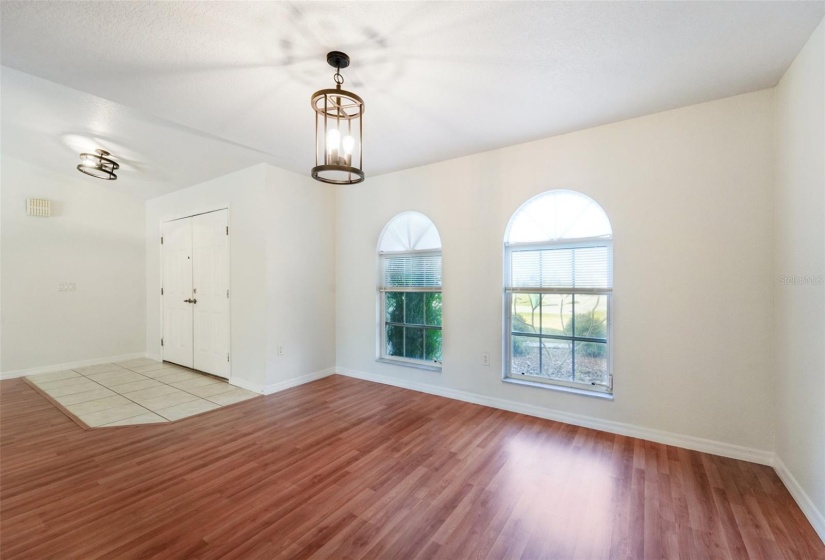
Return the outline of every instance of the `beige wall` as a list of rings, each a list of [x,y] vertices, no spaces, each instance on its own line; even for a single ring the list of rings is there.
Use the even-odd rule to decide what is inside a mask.
[[[291,380],[329,370],[335,365],[335,283],[334,226],[335,222],[334,187],[272,166],[266,166],[267,248],[267,390],[273,390],[294,384]],[[280,346],[283,354],[277,353]]]
[[[654,432],[663,432],[743,447],[769,457],[773,447],[772,380],[771,213],[773,178],[773,93],[771,89],[368,179],[363,185],[337,190],[337,365],[355,376],[363,374],[440,393],[470,395],[477,403],[498,399],[520,403],[553,416],[576,415],[577,422],[604,427],[616,422]],[[615,242],[614,351],[615,401],[502,383],[502,261],[504,229],[512,213],[531,196],[557,187],[581,191],[600,203],[612,221]],[[443,242],[444,345],[442,374],[376,362],[376,245],[381,229],[392,216],[407,209],[422,212],[435,222]],[[482,367],[482,353],[491,353],[492,366]]]
[[[796,484],[805,496],[794,495],[825,541],[825,286],[821,282],[825,274],[825,23],[821,23],[777,87],[777,151],[775,209],[775,268],[774,272],[775,344],[776,453],[781,465],[794,480],[785,480],[791,490]],[[801,284],[781,282],[784,277],[813,277]]]
[[[2,207],[1,246],[2,371],[6,377],[39,369],[144,352],[145,302],[143,232],[144,212],[143,201],[107,189],[104,181],[84,176],[68,177],[3,155],[0,176]],[[53,215],[49,218],[26,216],[26,198],[51,199]],[[75,291],[59,291],[60,284],[74,284]]]

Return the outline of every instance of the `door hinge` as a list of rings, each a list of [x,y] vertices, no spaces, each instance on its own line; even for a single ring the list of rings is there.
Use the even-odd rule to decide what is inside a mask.
[[[229,298],[229,289],[227,289],[226,293],[226,297]]]
[[[164,290],[162,286],[160,293],[162,294],[160,295],[164,295]]]
[[[229,235],[229,226],[226,226],[226,235]]]
[[[163,236],[161,236],[160,241],[161,245],[162,244],[164,243],[164,239]]]
[[[231,361],[230,360],[230,356],[228,352],[227,354],[227,362]]]
[[[164,344],[164,340],[165,339],[161,338],[161,345],[163,348]]]

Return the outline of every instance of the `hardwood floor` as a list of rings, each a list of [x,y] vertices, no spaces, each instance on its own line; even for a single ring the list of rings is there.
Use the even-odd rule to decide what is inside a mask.
[[[399,558],[718,559],[722,558],[825,559],[825,548],[771,468],[525,416],[349,378],[336,376],[175,423],[84,431],[19,379],[0,382],[0,557],[5,558]]]

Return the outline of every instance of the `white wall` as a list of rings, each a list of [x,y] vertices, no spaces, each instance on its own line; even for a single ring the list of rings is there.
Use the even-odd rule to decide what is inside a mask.
[[[462,391],[485,399],[496,398],[522,403],[537,411],[571,414],[760,450],[769,459],[773,444],[771,355],[773,345],[770,250],[773,159],[773,90],[734,97],[369,179],[363,185],[337,190],[337,364],[342,371],[409,385],[418,383],[435,392]],[[615,238],[614,351],[615,401],[502,383],[502,241],[507,222],[517,207],[532,196],[554,188],[575,189],[599,201],[611,219]],[[429,216],[439,229],[443,244],[444,340],[442,374],[375,362],[376,310],[376,245],[381,228],[393,215],[411,209]],[[481,366],[483,352],[491,352],[492,366]]]
[[[3,155],[0,176],[2,204],[2,271],[0,304],[2,308],[2,373],[7,377],[42,368],[144,352],[145,305],[143,232],[144,201],[107,189],[104,181],[80,175],[71,178]],[[52,218],[39,218],[26,216],[26,198],[44,198],[52,200]],[[73,283],[76,291],[58,291],[61,283]]]
[[[806,496],[795,496],[825,541],[825,285],[819,282],[825,275],[825,23],[821,23],[777,87],[777,150],[775,212],[775,267],[774,286],[776,318],[775,326],[776,384],[776,454],[781,463],[778,467],[793,492],[795,484]],[[781,277],[815,277],[814,283],[783,284]]]
[[[231,382],[261,392],[268,387],[281,388],[303,377],[335,366],[333,256],[334,198],[330,188],[316,185],[312,180],[262,163],[146,202],[146,265],[147,306],[146,345],[148,355],[160,360],[161,353],[160,288],[160,222],[208,210],[226,207],[230,208]],[[277,346],[284,346],[284,355],[277,356]]]
[[[335,208],[334,187],[272,166],[266,166],[267,250],[267,388],[271,391],[291,385],[296,376],[322,375],[335,365]],[[280,346],[283,354],[277,353]]]

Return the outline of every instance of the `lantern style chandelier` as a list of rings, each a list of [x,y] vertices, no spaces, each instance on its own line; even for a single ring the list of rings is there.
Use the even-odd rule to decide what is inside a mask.
[[[315,113],[315,165],[311,173],[314,179],[327,183],[342,185],[361,183],[365,178],[363,170],[363,115],[365,107],[363,100],[357,94],[341,89],[344,80],[340,73],[340,69],[348,67],[350,63],[349,56],[343,52],[333,51],[327,54],[327,63],[337,70],[334,76],[336,88],[319,90],[312,95],[311,103]]]
[[[106,156],[112,155],[105,151],[97,148],[95,154],[83,153],[79,155],[83,162],[76,167],[82,173],[101,179],[108,180],[117,180],[117,175],[113,172],[119,168],[119,164]]]

